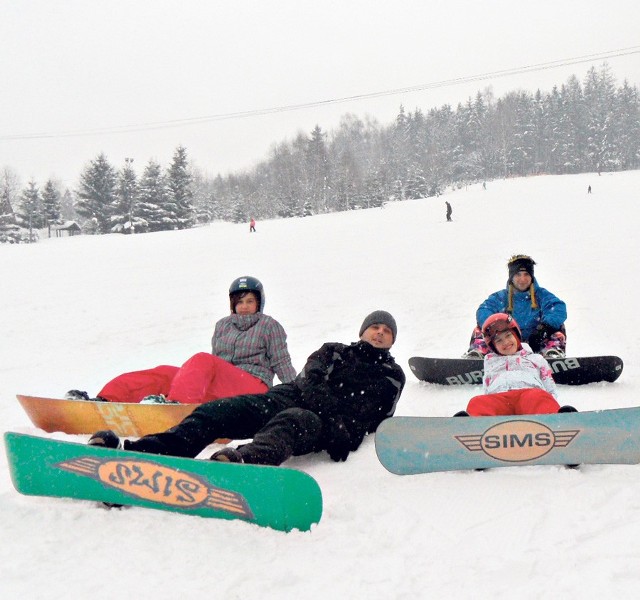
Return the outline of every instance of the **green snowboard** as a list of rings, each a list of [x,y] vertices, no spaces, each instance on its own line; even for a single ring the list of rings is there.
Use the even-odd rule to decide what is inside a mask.
[[[296,529],[305,531],[320,520],[322,512],[322,494],[317,482],[310,476],[300,471],[279,467],[233,464],[115,450],[8,432],[4,436],[12,483],[18,492],[28,495],[63,497],[158,509],[211,518],[238,519],[284,531]]]

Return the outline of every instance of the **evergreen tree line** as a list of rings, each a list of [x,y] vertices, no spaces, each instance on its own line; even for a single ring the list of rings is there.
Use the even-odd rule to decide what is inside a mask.
[[[125,166],[119,172],[110,164],[104,154],[100,155],[82,172],[75,211],[86,220],[83,230],[92,233],[142,233],[165,230],[184,229],[192,227],[195,223],[193,204],[192,178],[185,148],[179,145],[174,154],[170,166],[165,173],[155,159],[148,162],[139,181],[132,165],[132,159],[125,159]]]
[[[73,193],[68,190],[62,193],[58,184],[52,180],[47,181],[43,189],[39,189],[33,179],[21,193],[17,192],[17,179],[9,169],[5,169],[0,184],[0,242],[37,242],[39,229],[48,228],[49,236],[52,228],[68,220],[80,219],[83,233],[95,234],[112,233],[135,233],[188,228],[196,223],[193,202],[193,177],[190,171],[185,147],[177,147],[170,166],[165,173],[156,161],[150,159],[139,181],[132,165],[133,159],[125,159],[125,165],[119,170],[112,166],[105,155],[101,154],[88,165],[81,175],[78,190]]]
[[[102,153],[85,168],[77,191],[62,193],[55,181],[48,181],[41,191],[33,180],[20,193],[14,175],[6,168],[0,180],[0,242],[35,241],[35,230],[79,217],[84,233],[134,233],[187,228],[217,220],[241,222],[254,218],[292,217],[379,206],[387,201],[436,196],[449,186],[457,187],[482,180],[546,173],[555,174],[624,170],[640,168],[640,102],[637,88],[625,82],[618,88],[607,64],[589,70],[582,84],[575,75],[549,93],[512,91],[496,101],[487,89],[453,110],[448,104],[425,112],[406,112],[402,105],[394,122],[386,126],[347,113],[336,130],[327,134],[317,125],[309,135],[300,132],[293,140],[274,145],[267,158],[250,171],[209,179],[188,164],[186,148],[178,147],[166,172],[152,159],[138,180],[130,159],[117,171]]]
[[[389,200],[411,199],[437,195],[449,186],[457,187],[482,180],[539,174],[558,174],[636,169],[640,167],[640,105],[638,89],[625,82],[618,88],[607,64],[598,69],[591,67],[582,84],[575,75],[549,93],[514,91],[495,101],[488,90],[454,109],[448,104],[425,113],[417,108],[412,114],[401,107],[394,123],[384,126],[349,115],[344,116],[337,130],[327,135],[317,126],[308,137],[301,134],[291,142],[274,146],[268,159],[246,175],[232,175],[215,181],[214,191],[219,207],[227,208],[221,217],[241,221],[250,217],[287,217],[378,206]]]

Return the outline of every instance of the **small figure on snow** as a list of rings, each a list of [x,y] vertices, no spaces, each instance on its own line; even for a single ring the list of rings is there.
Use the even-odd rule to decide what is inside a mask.
[[[542,355],[533,353],[530,347],[523,343],[520,329],[515,319],[506,313],[498,313],[489,317],[482,326],[482,333],[486,344],[490,349],[484,358],[483,394],[471,398],[465,411],[461,411],[454,416],[479,416],[545,414],[560,412],[576,412],[576,408],[569,406],[560,407],[557,401],[557,392],[551,368]]]
[[[486,190],[486,182],[487,181],[483,182],[483,190]]]
[[[588,194],[591,194],[592,193],[592,189],[590,184],[588,187]]]
[[[173,456],[194,457],[218,438],[241,440],[252,438],[252,442],[236,447],[229,446],[213,454],[211,460],[278,466],[291,456],[326,450],[334,461],[346,461],[350,452],[357,450],[367,433],[374,432],[382,420],[393,415],[405,382],[405,375],[389,352],[396,338],[397,328],[395,320],[388,312],[379,310],[367,315],[359,329],[359,341],[349,344],[327,343],[310,355],[303,369],[294,381],[276,386],[264,394],[240,395],[206,403],[198,407],[178,425],[164,432],[145,436],[136,441],[125,440],[123,449]],[[90,438],[89,444],[115,448],[120,446],[120,439],[111,431],[99,431]]]
[[[253,217],[252,219],[251,217],[250,222],[250,232],[256,232],[256,228],[255,227],[256,223]]]
[[[452,208],[449,202],[447,201],[445,201],[446,207],[446,218],[448,222],[452,221]]]
[[[488,351],[480,326],[491,315],[497,313],[506,313],[512,315],[520,325],[523,341],[530,345],[534,352],[539,352],[547,358],[565,357],[566,343],[566,330],[564,324],[567,317],[566,304],[552,293],[539,286],[534,276],[535,261],[528,255],[513,255],[507,263],[509,276],[506,287],[490,295],[478,308],[476,314],[476,326],[471,337],[469,349],[464,358],[483,358]]]
[[[149,369],[121,374],[106,384],[94,400],[103,401],[137,403],[200,403],[238,394],[266,392],[273,384],[275,374],[283,384],[291,381],[297,376],[287,348],[285,331],[280,323],[264,313],[265,295],[262,283],[254,277],[242,276],[233,281],[229,289],[230,315],[221,319],[216,323],[212,339],[212,352],[199,352],[187,360],[181,367],[162,365]],[[90,400],[88,393],[71,389],[64,398]]]

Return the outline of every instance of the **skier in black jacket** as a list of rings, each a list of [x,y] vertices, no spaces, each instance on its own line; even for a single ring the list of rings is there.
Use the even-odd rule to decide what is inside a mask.
[[[394,318],[388,312],[379,310],[366,317],[359,331],[360,341],[351,344],[327,343],[309,357],[303,369],[293,382],[275,386],[265,393],[235,396],[202,404],[180,423],[164,432],[145,436],[136,441],[125,440],[124,449],[158,454],[194,457],[218,438],[244,439],[253,438],[250,443],[235,448],[228,446],[212,455],[211,460],[268,465],[279,465],[291,456],[326,450],[334,461],[345,461],[351,451],[357,450],[367,433],[374,432],[381,421],[393,414],[405,382],[405,375],[389,352],[396,338],[397,328]],[[119,438],[112,431],[98,431],[90,438],[89,444],[115,448],[121,447]]]

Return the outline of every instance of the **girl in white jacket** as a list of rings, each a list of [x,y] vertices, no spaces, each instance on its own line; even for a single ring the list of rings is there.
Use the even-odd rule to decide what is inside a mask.
[[[560,407],[556,399],[557,395],[556,387],[549,364],[540,354],[534,354],[529,346],[521,343],[521,333],[518,325],[511,315],[504,313],[496,313],[488,318],[483,325],[482,330],[486,344],[491,350],[484,358],[483,394],[472,398],[469,402],[466,413],[471,416],[540,414],[562,412],[575,412],[573,407]],[[466,416],[463,412],[455,416]]]

